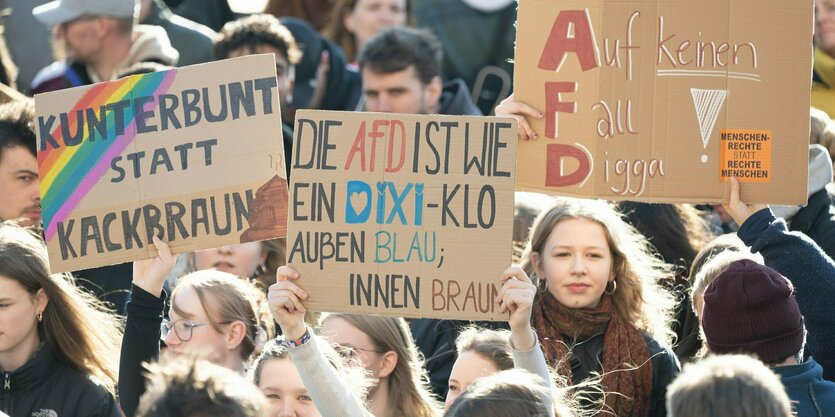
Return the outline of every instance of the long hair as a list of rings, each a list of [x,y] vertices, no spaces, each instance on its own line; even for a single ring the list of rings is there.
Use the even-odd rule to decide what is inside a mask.
[[[246,333],[239,348],[241,359],[247,361],[255,350],[258,332],[261,325],[261,313],[259,305],[259,298],[263,296],[259,290],[248,281],[240,279],[231,274],[213,270],[202,270],[187,275],[181,279],[172,293],[172,309],[182,316],[186,314],[177,307],[175,300],[181,288],[188,286],[194,289],[211,326],[217,331],[222,333],[221,322],[241,321],[246,326]]]
[[[0,274],[17,282],[33,297],[42,288],[48,299],[48,304],[43,312],[43,319],[38,326],[39,335],[49,346],[59,360],[97,379],[109,392],[114,393],[117,376],[123,321],[100,301],[77,287],[71,276],[64,274],[50,274],[46,249],[42,240],[32,233],[9,222],[0,223]]]
[[[322,317],[322,323],[330,317],[338,317],[348,322],[369,336],[378,351],[384,352],[393,351],[398,355],[397,363],[389,378],[389,414],[395,416],[436,417],[440,415],[441,406],[437,399],[433,397],[429,388],[429,378],[405,320],[401,318],[334,313]]]
[[[617,282],[617,289],[612,296],[615,311],[625,323],[629,324],[661,341],[671,345],[674,337],[670,324],[675,303],[674,296],[659,283],[672,277],[671,268],[654,254],[647,240],[636,229],[625,222],[612,206],[603,201],[568,198],[557,198],[552,208],[542,213],[534,223],[521,262],[522,267],[540,289],[544,291],[544,280],[540,280],[536,275],[536,267],[533,263],[532,253],[542,254],[545,244],[553,229],[563,220],[584,218],[595,222],[603,227],[613,259],[613,269]]]
[[[625,217],[625,221],[633,226],[648,239],[650,243],[667,263],[675,266],[677,275],[683,276],[687,274],[696,255],[713,237],[708,223],[700,215],[697,209],[691,205],[683,204],[653,204],[626,201],[618,203],[618,207]]]
[[[343,50],[347,62],[352,62],[356,59],[358,52],[355,36],[345,27],[344,20],[345,16],[351,13],[358,0],[337,0],[336,4],[332,7],[330,22],[322,31],[323,35],[334,42]]]

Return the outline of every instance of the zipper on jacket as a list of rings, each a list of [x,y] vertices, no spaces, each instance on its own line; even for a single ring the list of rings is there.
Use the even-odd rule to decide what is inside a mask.
[[[4,382],[4,390],[8,392],[11,388],[10,383],[10,373],[4,373],[5,377]]]

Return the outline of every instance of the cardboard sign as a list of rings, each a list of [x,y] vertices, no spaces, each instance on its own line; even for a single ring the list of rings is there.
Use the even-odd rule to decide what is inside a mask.
[[[664,0],[617,1],[613,0],[519,0],[515,80],[515,98],[543,112],[541,119],[528,118],[539,138],[519,144],[517,188],[553,194],[623,200],[702,203],[726,201],[729,185],[725,178],[736,175],[742,184],[742,200],[751,203],[802,204],[806,202],[812,53],[813,1],[787,3],[779,0],[708,0],[696,3]],[[768,138],[759,152],[747,152],[727,148],[751,142],[721,139],[725,133],[758,132]]]
[[[507,318],[498,314],[494,300],[499,288],[499,275],[510,266],[514,192],[514,171],[517,129],[516,120],[490,117],[465,117],[311,111],[298,111],[296,121],[287,248],[288,264],[301,274],[299,284],[311,295],[304,305],[315,311],[366,313],[398,316],[498,320]]]
[[[40,189],[45,234],[52,272],[69,271],[157,256],[151,238],[155,234],[179,252],[279,237],[286,235],[287,191],[275,65],[272,55],[259,55],[135,76],[36,96]]]

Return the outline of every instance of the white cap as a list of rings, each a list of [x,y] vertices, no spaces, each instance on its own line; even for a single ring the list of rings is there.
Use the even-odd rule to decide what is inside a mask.
[[[34,8],[32,12],[35,18],[45,25],[54,25],[71,21],[83,16],[104,16],[116,18],[134,18],[138,12],[138,3],[134,0],[56,0]]]

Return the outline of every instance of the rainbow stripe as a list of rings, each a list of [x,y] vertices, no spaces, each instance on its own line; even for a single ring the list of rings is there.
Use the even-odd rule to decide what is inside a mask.
[[[47,149],[38,153],[38,164],[41,175],[40,182],[41,203],[46,239],[51,240],[57,231],[57,224],[66,220],[71,213],[110,167],[112,160],[121,154],[133,141],[137,134],[135,127],[135,117],[132,105],[124,110],[125,130],[122,135],[115,137],[114,111],[107,111],[106,122],[109,140],[103,140],[95,129],[91,132],[85,122],[82,128],[84,129],[83,140],[80,145],[71,147],[64,146],[60,131],[60,123],[50,134],[62,146],[54,149],[47,145]],[[134,76],[114,81],[98,84],[89,89],[68,113],[69,132],[76,132],[77,125],[76,110],[91,108],[98,110],[101,106],[141,96],[157,96],[168,91],[174,80],[177,70],[171,70]],[[146,104],[145,110],[158,105],[156,101]]]

